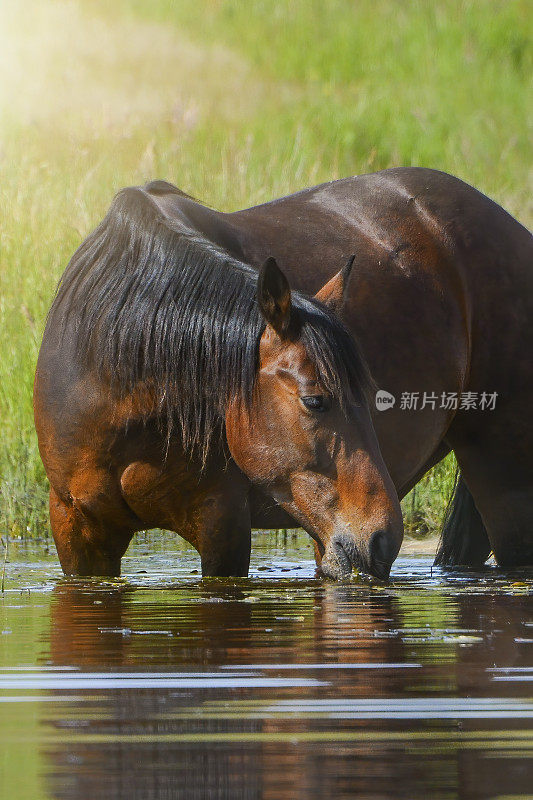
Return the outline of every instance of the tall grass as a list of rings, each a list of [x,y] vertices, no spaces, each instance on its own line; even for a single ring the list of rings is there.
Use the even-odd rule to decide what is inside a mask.
[[[396,165],[432,166],[457,174],[490,195],[527,224],[533,217],[526,168],[530,158],[527,114],[531,53],[527,2],[486,0],[399,3],[395,0],[240,0],[115,0],[114,4],[97,0],[28,0],[23,4],[5,0],[0,9],[0,271],[0,532],[38,536],[47,532],[46,480],[37,452],[31,409],[32,378],[45,317],[57,281],[74,249],[105,212],[114,193],[121,187],[161,176],[223,211],[248,206],[321,181]],[[453,466],[447,461],[426,478],[404,505],[409,525],[420,532],[436,528],[451,486]]]

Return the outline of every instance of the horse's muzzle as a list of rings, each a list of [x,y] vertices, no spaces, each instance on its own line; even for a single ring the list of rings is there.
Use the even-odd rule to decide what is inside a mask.
[[[388,580],[392,564],[397,554],[397,548],[394,544],[392,537],[384,530],[378,530],[371,535],[367,543],[358,544],[353,536],[345,532],[334,534],[327,547],[321,563],[321,570],[326,577],[339,580],[349,577],[354,570],[374,576],[382,580]]]

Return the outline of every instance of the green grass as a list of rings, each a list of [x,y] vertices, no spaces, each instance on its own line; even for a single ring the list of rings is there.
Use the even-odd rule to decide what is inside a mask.
[[[38,455],[32,421],[31,391],[34,368],[45,316],[57,281],[75,247],[104,214],[114,193],[122,186],[161,176],[217,208],[228,210],[248,206],[321,181],[396,165],[430,166],[452,172],[493,197],[527,225],[533,217],[527,171],[530,160],[528,120],[532,66],[529,2],[518,0],[448,0],[402,3],[397,0],[241,0],[132,0],[69,2],[4,0],[0,12],[0,259],[0,532],[15,535],[41,535],[47,532],[46,480]],[[452,483],[453,465],[447,462],[425,479],[404,505],[409,526],[420,533],[437,527]]]

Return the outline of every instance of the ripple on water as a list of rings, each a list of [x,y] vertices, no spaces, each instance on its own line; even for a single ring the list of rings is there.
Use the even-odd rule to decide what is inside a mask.
[[[200,580],[197,555],[168,536],[139,537],[124,560],[124,578],[109,581],[63,579],[54,557],[37,546],[12,547],[0,613],[0,691],[3,794],[18,798],[236,798],[384,798],[531,797],[533,753],[533,580],[525,573],[505,574],[490,568],[481,572],[432,570],[428,556],[399,557],[387,585],[359,577],[341,585],[317,579],[309,539],[300,535],[283,540],[256,535],[250,579]]]

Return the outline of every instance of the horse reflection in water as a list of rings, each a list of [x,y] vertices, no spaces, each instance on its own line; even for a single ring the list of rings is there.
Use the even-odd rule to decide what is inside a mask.
[[[85,733],[151,732],[156,740],[150,744],[68,744],[50,751],[49,785],[54,796],[66,798],[99,797],[103,785],[109,798],[118,788],[132,798],[192,797],[253,798],[295,797],[291,790],[282,788],[284,769],[296,778],[303,756],[308,771],[307,756],[297,754],[298,748],[253,742],[254,735],[274,735],[279,728],[263,716],[263,710],[278,699],[296,704],[303,699],[329,696],[316,686],[306,687],[306,679],[324,682],[324,670],[276,671],[275,664],[294,663],[296,652],[303,663],[385,663],[402,659],[402,645],[397,640],[373,635],[386,629],[395,615],[394,603],[388,596],[354,607],[350,592],[340,593],[330,584],[298,604],[297,612],[286,605],[280,609],[275,597],[280,588],[273,582],[266,590],[274,596],[272,602],[258,604],[247,602],[247,591],[234,587],[200,593],[183,590],[182,601],[166,602],[163,592],[139,603],[140,598],[128,589],[109,594],[65,584],[55,589],[51,636],[51,654],[53,666],[74,666],[84,672],[106,667],[121,675],[133,670],[146,673],[147,653],[159,672],[196,669],[220,676],[227,672],[218,668],[254,663],[275,665],[265,676],[295,679],[297,685],[258,689],[242,687],[231,690],[205,688],[185,691],[148,688],[139,690],[108,690],[95,685],[94,696],[105,698],[90,705],[95,715]],[[401,688],[401,678],[386,671],[387,679],[376,683],[373,675],[363,669],[329,674],[326,680],[342,678],[331,690],[338,696],[385,696]],[[179,734],[189,737],[196,732],[208,737],[207,743],[166,743],[156,739],[158,735]],[[209,734],[238,734],[237,743],[209,742]],[[205,708],[232,710],[234,701],[237,720],[216,714],[211,720]],[[339,609],[351,606],[350,623],[344,626],[338,622]],[[248,701],[257,702],[258,718],[248,718]],[[262,673],[260,666],[242,671],[243,676]],[[65,793],[64,768],[69,767],[69,793]],[[180,719],[180,713],[194,705],[192,717]],[[143,626],[147,623],[161,632],[150,634]],[[309,724],[290,726],[297,734]],[[140,767],[149,760],[151,767],[145,771]],[[243,700],[247,710],[239,712]],[[354,639],[353,626],[360,632]]]
[[[483,737],[502,722],[482,719],[430,719],[402,718],[387,701],[440,698],[494,698],[495,710],[502,686],[492,680],[491,664],[514,667],[527,666],[526,649],[517,642],[529,612],[528,598],[459,595],[453,599],[437,591],[432,604],[403,596],[328,583],[301,594],[296,584],[262,583],[262,601],[250,602],[248,586],[194,586],[154,593],[129,589],[108,593],[63,583],[54,592],[51,640],[51,664],[92,672],[104,667],[120,676],[133,672],[147,673],[147,664],[154,663],[157,674],[203,672],[206,684],[187,689],[151,687],[148,673],[144,690],[108,689],[97,683],[79,707],[69,708],[69,718],[84,720],[87,706],[93,712],[78,733],[117,736],[104,743],[69,742],[69,730],[61,727],[62,743],[46,749],[48,781],[52,797],[63,798],[126,796],[146,800],[167,798],[246,797],[279,800],[361,796],[373,798],[468,797],[474,800],[505,793],[510,785],[527,796],[532,773],[521,753],[505,753],[505,770],[497,747]],[[432,606],[445,629],[476,634],[468,645],[443,643],[429,633],[420,635]],[[370,698],[383,716],[349,716],[349,703]],[[207,679],[227,675],[237,684],[231,688],[209,687]],[[253,687],[254,678],[279,678],[279,686]],[[469,733],[483,743],[483,750],[468,749]],[[528,719],[511,721],[518,738]],[[147,742],[126,741],[128,734],[147,734]],[[295,684],[282,685],[289,677]]]
[[[328,584],[293,607],[277,605],[275,582],[266,588],[274,597],[266,605],[247,602],[247,592],[235,587],[195,597],[184,589],[182,602],[166,602],[161,596],[141,601],[128,589],[109,594],[65,584],[55,590],[51,637],[51,653],[53,666],[74,666],[83,672],[109,666],[120,676],[132,670],[146,672],[146,653],[163,674],[166,670],[190,672],[190,665],[215,676],[225,675],[218,665],[230,667],[252,663],[273,665],[264,675],[295,679],[296,685],[263,689],[237,688],[232,691],[207,688],[183,691],[149,688],[140,691],[94,688],[95,702],[90,704],[94,715],[85,733],[151,733],[154,743],[69,744],[67,735],[62,746],[48,751],[51,795],[64,798],[118,796],[119,791],[132,798],[248,797],[269,799],[298,797],[343,796],[343,786],[350,789],[346,796],[369,782],[357,767],[367,759],[381,763],[385,782],[390,778],[386,745],[359,743],[356,736],[337,753],[339,774],[317,764],[317,754],[329,751],[322,745],[279,745],[278,733],[294,732],[295,738],[309,730],[325,729],[322,724],[307,720],[291,722],[284,712],[277,721],[267,709],[280,700],[294,707],[316,698],[385,697],[402,693],[405,674],[385,667],[406,658],[400,639],[384,635],[390,627],[400,626],[395,600],[389,596],[366,597],[355,605],[352,590]],[[336,669],[277,670],[275,665],[295,663],[295,656],[300,663],[334,665]],[[237,743],[215,742],[218,735],[240,734]],[[185,736],[184,743],[157,740],[169,734]],[[207,743],[187,741],[195,732],[207,737]],[[369,723],[349,722],[351,733],[361,730]],[[261,666],[242,671],[242,675],[262,674]],[[383,664],[384,670],[363,669],[365,664]],[[332,686],[306,685],[309,678]],[[144,631],[146,622],[161,633]],[[362,668],[337,669],[344,663]],[[69,771],[68,791],[64,779],[64,769]],[[179,719],[193,705],[192,715]],[[298,784],[310,790],[296,793]],[[268,741],[253,742],[258,734]],[[142,763],[150,763],[150,769],[142,770]],[[250,702],[256,710],[250,716]]]

